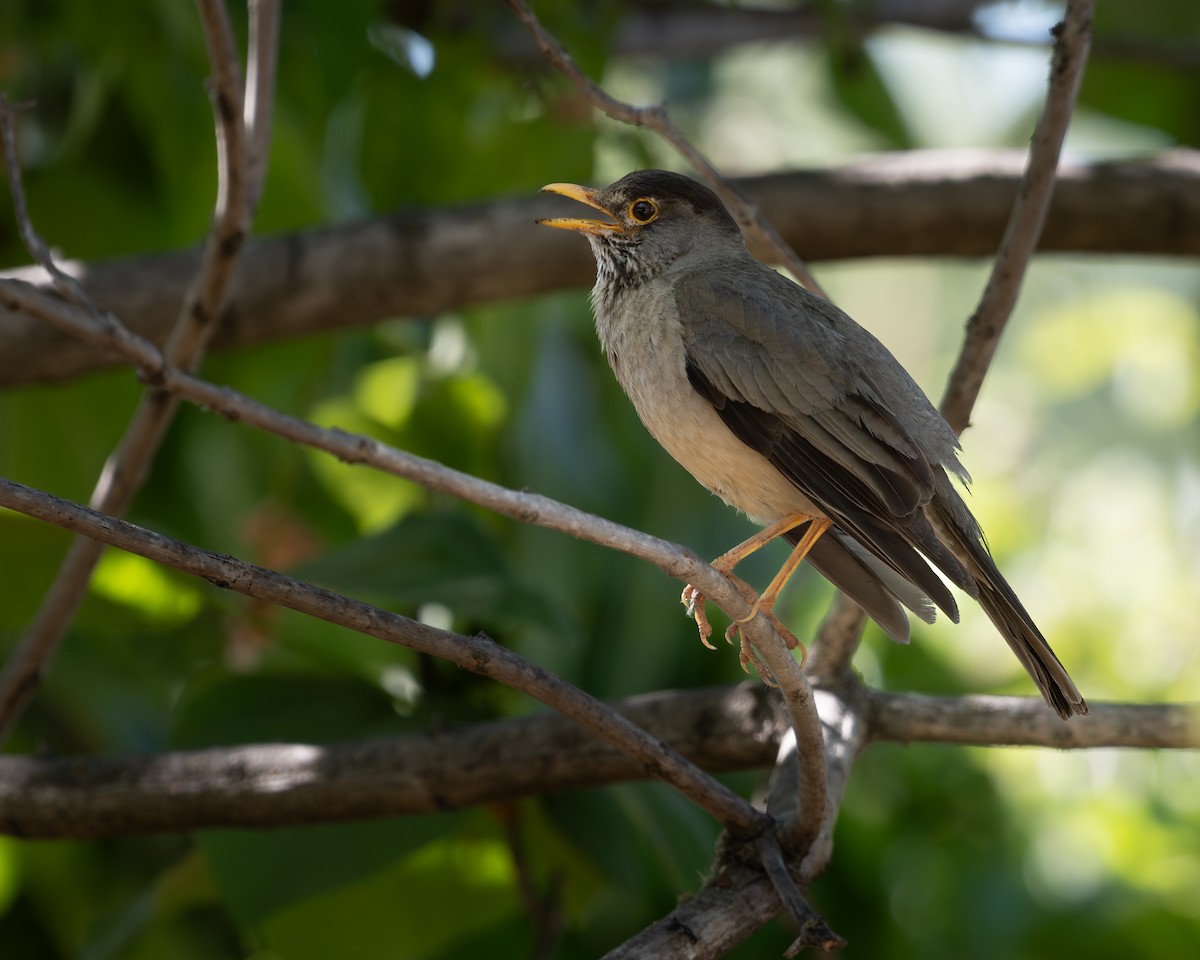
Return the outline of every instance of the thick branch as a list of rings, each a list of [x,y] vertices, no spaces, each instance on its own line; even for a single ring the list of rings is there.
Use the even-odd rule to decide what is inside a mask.
[[[263,744],[176,752],[147,757],[86,757],[72,758],[0,757],[0,831],[30,837],[94,837],[218,827],[260,827],[448,811],[566,789],[590,787],[647,777],[644,766],[557,713],[543,714],[432,733],[346,744]],[[641,695],[613,705],[617,711],[694,762],[713,772],[765,767],[773,759],[782,723],[763,684],[746,682],[735,687]]]
[[[247,243],[216,340],[217,345],[252,345],[327,330],[366,325],[394,316],[427,316],[453,309],[590,285],[595,269],[584,245],[568,244],[534,224],[535,218],[556,215],[553,198],[504,199],[471,207],[417,211]],[[811,260],[885,256],[987,256],[996,249],[1016,195],[1025,154],[932,151],[875,156],[836,169],[795,172],[739,180],[738,184],[770,218],[785,239]],[[1151,159],[1062,166],[1040,247],[1040,251],[1200,256],[1200,152],[1180,150]],[[60,264],[77,277],[95,302],[122,317],[135,330],[161,345],[199,262],[192,251],[89,264]],[[63,379],[118,362],[51,330],[28,316],[0,312],[0,386]],[[7,275],[47,283],[44,272],[31,267]]]
[[[653,57],[657,60],[691,60],[712,56],[743,44],[808,40],[825,41],[830,35],[830,12],[814,4],[794,8],[758,6],[719,6],[703,2],[662,4],[652,1],[633,7],[620,22],[611,40],[613,57]],[[1000,46],[1048,47],[1048,39],[987,28],[975,15],[978,8],[990,5],[992,0],[961,0],[951,3],[944,0],[905,2],[883,0],[845,5],[837,10],[836,39],[858,43],[900,25],[957,36],[978,38]],[[1093,59],[1136,62],[1164,71],[1200,72],[1200,46],[1193,37],[1163,37],[1121,35],[1098,35],[1093,42]],[[534,60],[539,54],[526,35],[515,31],[499,31],[495,43],[502,55],[511,60]]]
[[[48,838],[114,836],[217,827],[264,827],[455,810],[522,797],[646,778],[644,767],[556,713],[543,714],[437,732],[346,744],[261,744],[129,757],[0,757],[0,831],[11,835]],[[865,709],[849,710],[844,699],[818,688],[816,702],[831,738],[830,786],[840,798],[851,762],[864,741],[1029,746],[1069,749],[1105,748],[1194,749],[1200,747],[1200,704],[1144,705],[1094,703],[1088,719],[1063,725],[1039,699],[1018,697],[946,697],[870,691]],[[786,726],[772,692],[756,681],[730,687],[644,694],[613,705],[621,714],[711,773],[771,766]],[[784,804],[795,803],[796,787],[788,784],[770,794]],[[816,846],[828,855],[828,836]],[[775,775],[795,768],[781,763]]]
[[[1040,698],[973,696],[958,698],[872,692],[870,707],[871,739],[904,742],[932,742],[994,746],[1039,746],[1066,749],[1120,747],[1151,749],[1194,749],[1200,746],[1200,704],[1129,704],[1089,703],[1090,715],[1064,723],[1050,711]]]

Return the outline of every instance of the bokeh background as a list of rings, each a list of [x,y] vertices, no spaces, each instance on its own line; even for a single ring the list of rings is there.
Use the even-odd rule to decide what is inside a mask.
[[[629,785],[441,816],[257,833],[226,831],[90,842],[0,840],[0,951],[12,958],[505,958],[530,957],[535,929],[519,897],[512,837],[563,926],[550,956],[595,957],[669,910],[711,863],[716,825],[662,786]],[[1200,269],[1194,262],[1048,255],[1035,262],[964,443],[975,508],[1001,564],[1090,699],[1200,700]],[[854,957],[1184,957],[1200,942],[1200,764],[1195,753],[974,749],[876,744],[858,764],[839,822],[833,866],[811,893]],[[131,518],[175,537],[299,574],[433,623],[488,633],[601,697],[739,680],[735,653],[703,651],[675,601],[680,586],[648,566],[309,452],[184,407]],[[682,167],[670,150],[644,133],[600,119],[540,63],[502,3],[286,0],[273,145],[257,233],[282,233],[401,209],[531,193],[550,180],[606,184],[636,166]],[[360,431],[506,485],[531,488],[716,556],[749,528],[691,481],[643,432],[603,362],[583,291],[414,318],[211,356],[205,375],[298,415]],[[267,740],[330,742],[520,714],[534,708],[509,690],[381,643],[229,595],[129,556],[109,551],[64,649],[9,750],[122,754]],[[641,52],[626,52],[644,4],[541,2],[536,9],[580,64],[616,95],[642,104],[667,98],[675,119],[729,175],[833,164],[866,153],[901,149],[1025,147],[1044,92],[1053,4],[1018,2],[979,8],[971,34],[881,23],[856,31],[848,3],[768,5],[816,12],[812,32],[687,52],[643,27]],[[0,10],[0,88],[39,103],[20,129],[32,216],[48,242],[71,258],[100,259],[192,246],[206,233],[216,186],[205,52],[194,7],[185,1],[8,0]],[[1076,159],[1141,155],[1200,140],[1200,6],[1167,0],[1098,5],[1097,46],[1066,149]],[[936,398],[986,276],[987,262],[903,259],[815,265],[834,299],[891,347]],[[121,370],[0,393],[0,475],[84,501],[139,394],[133,374]],[[868,681],[892,691],[1032,693],[1028,681],[980,612],[966,608],[961,625],[918,626],[910,648],[894,647],[872,626],[855,663]],[[0,654],[14,647],[69,541],[61,532],[0,512]],[[813,631],[831,590],[809,573],[787,591],[781,611],[802,638]],[[791,934],[776,923],[734,952],[740,958],[778,957]],[[25,264],[7,197],[0,201],[0,266]],[[746,563],[746,579],[765,582],[784,554],[780,546]],[[749,793],[761,774],[728,777]]]

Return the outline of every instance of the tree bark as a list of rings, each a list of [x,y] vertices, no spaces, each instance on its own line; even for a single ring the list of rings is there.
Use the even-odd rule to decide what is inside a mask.
[[[466,207],[406,211],[369,220],[248,242],[215,345],[227,347],[265,343],[322,331],[368,325],[387,318],[432,316],[443,311],[589,286],[594,272],[587,246],[536,226],[534,219],[562,212],[564,200],[535,196],[497,200]],[[985,257],[996,249],[1013,202],[1024,161],[1024,153],[931,151],[879,156],[830,170],[795,171],[738,181],[789,242],[807,260],[895,256]],[[1200,152],[1179,150],[1152,158],[1063,166],[1039,249],[1043,252],[1200,256]],[[98,304],[112,311],[135,331],[162,343],[198,266],[198,251],[183,251],[89,264],[64,264]],[[119,362],[22,314],[0,311],[0,387],[67,379]],[[44,282],[40,268],[4,273]]]

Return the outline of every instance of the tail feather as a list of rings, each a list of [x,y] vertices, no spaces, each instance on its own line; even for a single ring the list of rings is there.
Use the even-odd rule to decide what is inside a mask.
[[[896,642],[907,644],[910,638],[910,622],[895,590],[884,580],[880,570],[867,564],[865,551],[850,549],[853,542],[843,538],[832,529],[814,544],[806,558],[817,571],[856,602]],[[923,619],[932,618],[934,607],[923,594],[883,564],[877,564],[893,579],[901,582],[906,589],[902,600]],[[785,535],[793,544],[798,541],[802,531],[794,530]]]
[[[1004,579],[992,564],[991,571],[982,571],[979,577],[981,605],[1036,684],[1047,701],[1064,720],[1073,715],[1088,715],[1088,706],[1066,670]]]
[[[1062,664],[992,559],[977,523],[947,477],[943,476],[935,481],[935,495],[926,510],[939,536],[967,567],[977,583],[980,604],[1049,703],[1063,719],[1088,713],[1087,704]]]

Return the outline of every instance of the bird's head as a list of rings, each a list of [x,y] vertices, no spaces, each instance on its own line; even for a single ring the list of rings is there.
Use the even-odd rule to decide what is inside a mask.
[[[660,170],[644,170],[631,173],[604,189],[595,189],[568,183],[551,183],[541,190],[574,199],[608,215],[610,219],[560,218],[538,220],[543,225],[580,232],[589,239],[603,278],[606,269],[615,278],[648,279],[687,257],[700,266],[706,257],[746,253],[741,232],[714,192],[687,176]]]

